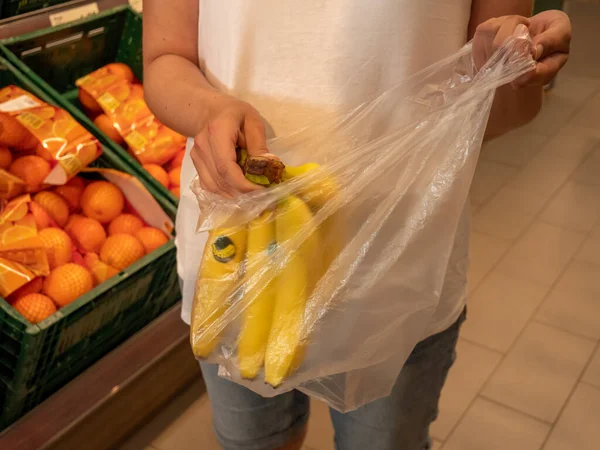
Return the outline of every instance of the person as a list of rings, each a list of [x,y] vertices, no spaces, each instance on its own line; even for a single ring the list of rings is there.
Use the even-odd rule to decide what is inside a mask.
[[[183,317],[188,323],[196,275],[206,237],[195,233],[199,210],[193,193],[187,188],[197,173],[202,189],[230,198],[259,188],[245,179],[235,160],[235,145],[247,148],[250,155],[268,154],[267,138],[285,135],[374,96],[423,68],[455,52],[473,38],[474,63],[480,68],[495,50],[519,28],[527,27],[533,39],[536,68],[516,81],[497,90],[485,136],[489,139],[532,121],[542,106],[543,90],[567,61],[572,27],[567,16],[559,11],[547,11],[531,17],[533,0],[380,0],[369,2],[358,0],[170,0],[145,0],[144,5],[144,81],[146,101],[163,123],[190,138],[181,174],[182,193],[177,220],[178,271],[183,281]],[[440,301],[428,329],[402,369],[391,394],[346,414],[331,410],[337,449],[430,449],[429,426],[436,417],[439,394],[454,358],[459,328],[465,314],[469,222],[466,208],[459,228]],[[211,404],[214,429],[220,443],[226,450],[301,449],[309,413],[309,399],[297,390],[272,398],[265,398],[218,376],[215,365],[201,364]]]

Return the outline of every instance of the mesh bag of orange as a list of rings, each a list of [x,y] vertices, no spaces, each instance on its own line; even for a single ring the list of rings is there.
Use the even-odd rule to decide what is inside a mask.
[[[0,200],[11,199],[23,193],[36,192],[46,185],[54,185],[63,184],[101,155],[101,147],[96,139],[71,117],[66,111],[42,101],[30,93],[14,85],[10,85],[0,89]]]
[[[102,114],[96,118],[96,124],[105,131],[107,135],[118,143],[126,143],[131,154],[143,165],[165,165],[185,149],[186,138],[170,129],[157,120],[144,101],[142,84],[134,83],[133,73],[125,65],[113,63],[99,69],[75,82],[80,89],[79,97],[80,101],[90,114],[98,113],[98,106],[108,119],[108,128],[98,121],[106,121]],[[114,128],[115,132],[111,130],[110,126]]]
[[[5,297],[11,294],[37,277],[48,275],[49,267],[47,256],[43,243],[39,236],[35,218],[31,209],[32,203],[30,195],[26,194],[9,201],[0,214],[0,296]]]

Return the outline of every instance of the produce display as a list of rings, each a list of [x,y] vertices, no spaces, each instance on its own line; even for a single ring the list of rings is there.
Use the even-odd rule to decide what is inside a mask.
[[[64,185],[35,193],[22,195],[11,200],[0,213],[0,294],[28,321],[35,324],[49,317],[59,309],[68,305],[93,288],[114,276],[141,258],[169,241],[168,229],[161,225],[168,222],[168,218],[155,215],[155,211],[148,210],[148,193],[129,175],[107,169],[88,169],[85,173],[99,173],[113,181],[75,176]],[[154,217],[153,223],[162,229],[150,225],[140,216]],[[135,192],[126,197],[122,191]]]
[[[33,193],[50,185],[63,184],[101,155],[101,147],[96,139],[64,110],[44,102],[30,93],[13,84],[0,89],[0,201],[5,201],[24,193]]]
[[[124,63],[111,63],[78,80],[76,84],[79,88],[79,100],[89,117],[94,120],[95,125],[116,143],[126,148],[157,181],[179,198],[180,168],[185,149],[186,139],[160,123],[150,111],[144,100],[143,86],[137,81],[131,69]]]

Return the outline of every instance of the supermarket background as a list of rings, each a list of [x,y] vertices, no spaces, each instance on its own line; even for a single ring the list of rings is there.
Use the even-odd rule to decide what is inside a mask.
[[[457,359],[441,398],[440,415],[431,430],[436,450],[600,449],[600,193],[600,31],[600,0],[538,0],[536,9],[564,8],[574,23],[572,58],[548,93],[543,111],[531,125],[485,145],[472,188],[473,226],[471,256],[469,318],[462,330]],[[190,353],[187,328],[180,322],[174,244],[165,237],[142,246],[126,261],[113,262],[110,251],[97,247],[100,260],[123,266],[118,275],[101,282],[101,272],[92,271],[93,286],[76,299],[66,298],[63,308],[34,325],[14,309],[14,296],[0,300],[0,431],[0,449],[153,449],[157,450],[218,449],[211,427],[210,409],[197,364]],[[142,2],[117,0],[75,1],[0,0],[0,89],[13,84],[69,114],[96,137],[103,153],[91,166],[133,175],[167,217],[174,218],[177,202],[176,157],[147,161],[134,154],[132,140],[124,142],[107,128],[81,97],[75,81],[111,63],[125,63],[133,71],[134,83],[143,81],[141,57]],[[305,449],[333,449],[332,431],[326,406],[314,400]],[[68,205],[68,213],[93,218],[95,213],[84,205],[101,199],[107,187],[101,172],[83,175],[82,204]],[[139,227],[159,224],[141,223],[144,214],[135,210],[135,202],[126,201],[120,211],[109,211],[109,220],[124,213],[137,217],[112,226],[135,236]],[[52,221],[61,222],[63,217],[47,205]],[[30,203],[46,205],[47,192]],[[96,216],[111,236],[111,222]],[[141,166],[140,158],[154,176]]]

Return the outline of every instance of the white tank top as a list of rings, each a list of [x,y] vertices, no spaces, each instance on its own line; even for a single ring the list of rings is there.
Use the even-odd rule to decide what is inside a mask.
[[[417,71],[455,52],[466,42],[472,0],[228,0],[199,0],[200,12],[198,38],[200,68],[212,85],[255,106],[266,120],[268,137],[285,134],[319,121],[324,117],[367,100]],[[187,188],[196,174],[190,158],[189,149],[182,168],[181,181],[183,187],[177,219],[178,272],[183,282],[183,319],[189,323],[197,273],[206,237],[195,233],[199,209],[192,192]],[[443,330],[455,321],[465,305],[468,244],[468,214],[465,213],[457,237],[440,303],[425,337]]]

